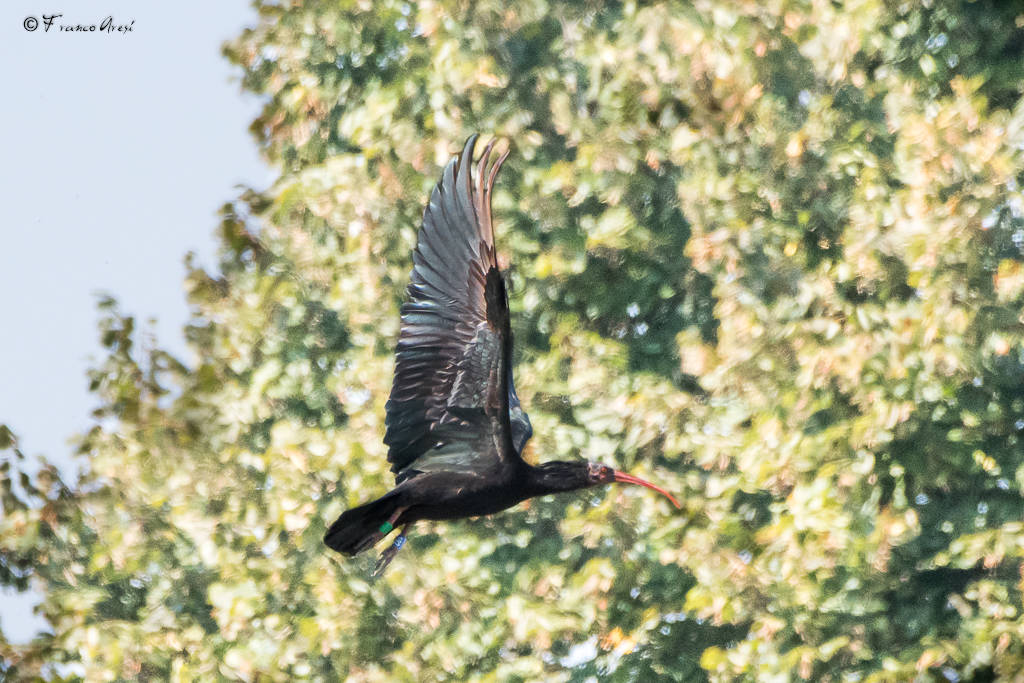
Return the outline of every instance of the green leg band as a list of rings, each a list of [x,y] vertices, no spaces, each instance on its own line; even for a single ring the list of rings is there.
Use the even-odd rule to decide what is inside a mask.
[[[380,527],[380,532],[386,534],[390,532],[394,527],[390,522],[384,522]]]

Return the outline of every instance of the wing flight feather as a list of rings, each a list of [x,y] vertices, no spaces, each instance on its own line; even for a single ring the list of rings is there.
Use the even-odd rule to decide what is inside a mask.
[[[389,446],[388,459],[398,482],[423,471],[486,471],[519,454],[532,431],[515,392],[510,362],[511,338],[507,298],[495,251],[490,202],[496,175],[508,153],[492,158],[494,140],[487,145],[473,174],[474,135],[468,139],[462,153],[448,163],[429,200],[413,255],[414,266],[402,310],[394,382],[387,406],[385,443]]]

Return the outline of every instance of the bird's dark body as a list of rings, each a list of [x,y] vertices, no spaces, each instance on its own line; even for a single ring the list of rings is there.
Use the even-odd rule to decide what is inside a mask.
[[[387,405],[385,443],[397,486],[382,497],[344,512],[327,531],[324,543],[339,552],[354,555],[373,545],[398,525],[404,528],[395,545],[382,556],[381,570],[404,541],[405,526],[420,520],[447,520],[493,514],[533,496],[621,481],[658,488],[602,465],[580,461],[529,465],[520,457],[533,429],[516,393],[512,368],[512,337],[506,287],[497,262],[489,202],[497,173],[507,153],[492,161],[493,141],[483,152],[475,174],[471,171],[476,136],[470,137],[460,155],[449,162],[430,197],[413,255],[413,269],[401,315],[402,323],[397,346],[394,383]]]
[[[426,473],[412,480],[404,491],[401,484],[395,490],[399,498],[400,506],[409,506],[398,519],[396,526],[422,520],[447,520],[493,514],[513,506],[529,497],[518,483],[526,477],[522,472],[508,472],[493,476],[482,476],[471,474]]]

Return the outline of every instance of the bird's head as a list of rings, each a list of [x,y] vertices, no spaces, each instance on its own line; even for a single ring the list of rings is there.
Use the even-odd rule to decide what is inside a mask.
[[[616,471],[609,466],[600,463],[592,462],[586,462],[587,472],[587,478],[591,485],[597,485],[611,483],[615,481],[615,477]]]
[[[641,478],[616,470],[609,466],[599,463],[587,462],[587,479],[590,486],[612,483],[625,483],[643,486],[656,491],[669,499],[677,509],[681,507],[677,500],[666,490]]]
[[[616,470],[609,466],[599,463],[583,461],[556,461],[543,463],[531,469],[534,488],[530,495],[540,495],[562,491],[567,491],[614,483],[635,484],[651,489],[667,497],[677,508],[681,507],[677,500],[666,490],[638,477]]]

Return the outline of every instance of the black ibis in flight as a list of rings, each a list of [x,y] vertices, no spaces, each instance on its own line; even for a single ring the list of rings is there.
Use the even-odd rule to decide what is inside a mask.
[[[373,575],[380,574],[404,543],[410,525],[419,520],[446,520],[496,513],[531,497],[613,483],[639,484],[664,494],[678,509],[679,503],[663,488],[603,464],[585,461],[547,462],[533,467],[520,457],[533,430],[521,405],[513,383],[510,317],[505,285],[497,260],[490,204],[497,173],[509,152],[493,157],[494,140],[485,147],[476,168],[472,167],[476,135],[469,137],[462,152],[448,163],[426,206],[413,257],[414,266],[402,308],[393,387],[386,408],[386,443],[397,486],[380,498],[344,512],[331,526],[323,539],[330,548],[352,556],[371,547],[399,526],[401,534],[379,558]]]

